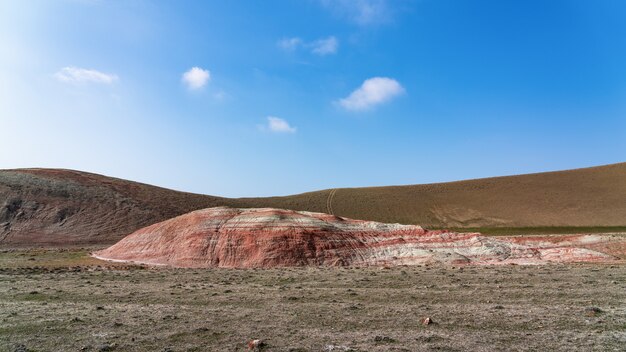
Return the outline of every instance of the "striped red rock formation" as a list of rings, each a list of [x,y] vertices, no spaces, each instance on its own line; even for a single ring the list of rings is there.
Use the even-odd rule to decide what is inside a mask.
[[[610,261],[617,258],[607,254],[580,246],[561,245],[550,242],[534,242],[531,246],[518,240],[486,237],[476,233],[457,233],[442,231],[428,231],[418,226],[382,223],[349,219],[326,214],[266,208],[260,209],[242,209],[217,207],[192,212],[136,231],[109,248],[93,253],[95,257],[103,259],[180,267],[226,267],[235,268],[305,266],[355,266],[442,263],[467,264],[539,264],[549,262]]]

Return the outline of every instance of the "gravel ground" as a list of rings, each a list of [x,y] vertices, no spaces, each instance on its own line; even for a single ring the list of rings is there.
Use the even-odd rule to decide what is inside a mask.
[[[245,351],[250,339],[262,339],[266,351],[626,351],[626,265],[571,265],[472,267],[423,267],[243,270],[209,269],[202,270],[155,268],[106,263],[87,257],[87,250],[76,249],[63,251],[19,250],[0,252],[0,351]],[[422,319],[430,317],[433,324],[423,325]]]

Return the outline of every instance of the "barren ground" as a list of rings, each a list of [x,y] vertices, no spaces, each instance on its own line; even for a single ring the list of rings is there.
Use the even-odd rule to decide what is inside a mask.
[[[479,267],[424,267],[242,270],[149,268],[102,262],[87,256],[88,249],[42,250],[0,251],[0,351],[244,351],[248,340],[258,337],[266,341],[265,351],[422,351],[626,351],[626,265],[566,265]],[[430,316],[436,324],[424,326],[419,321]]]

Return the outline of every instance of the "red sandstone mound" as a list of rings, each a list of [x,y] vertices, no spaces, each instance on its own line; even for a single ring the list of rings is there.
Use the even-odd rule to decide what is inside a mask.
[[[243,209],[216,207],[193,212],[138,230],[107,249],[95,252],[94,256],[101,259],[183,267],[234,267],[239,268],[301,266],[353,266],[440,263],[479,264],[539,264],[548,262],[611,261],[617,258],[608,254],[579,246],[562,245],[557,242],[538,242],[528,245],[511,240],[503,240],[482,236],[476,233],[456,233],[441,231],[428,231],[414,225],[389,224],[349,219],[321,213],[303,212],[268,208],[256,209]]]

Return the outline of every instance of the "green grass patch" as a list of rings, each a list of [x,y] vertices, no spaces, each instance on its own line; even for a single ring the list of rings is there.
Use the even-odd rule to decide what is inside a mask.
[[[16,249],[14,250],[6,250],[0,252],[0,268],[24,268],[33,267],[56,268],[85,266],[105,265],[109,263],[88,256],[90,252],[88,249]]]
[[[594,227],[569,227],[565,226],[561,227],[556,226],[554,227],[480,227],[458,228],[449,228],[448,230],[459,232],[479,232],[485,235],[496,236],[519,235],[538,235],[561,234],[575,234],[598,233],[626,233],[626,226]],[[430,228],[428,229],[435,230],[435,228]]]

